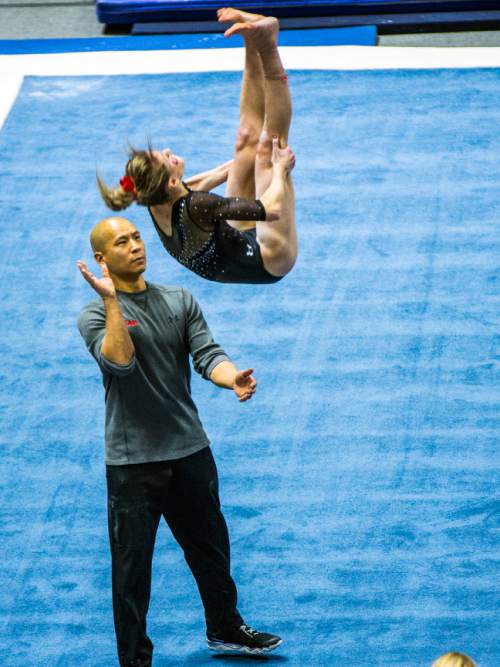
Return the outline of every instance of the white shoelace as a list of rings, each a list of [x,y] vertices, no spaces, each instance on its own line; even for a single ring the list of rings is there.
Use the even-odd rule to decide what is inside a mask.
[[[247,625],[244,624],[240,626],[240,629],[248,635],[252,637],[258,634],[260,634],[256,630]]]

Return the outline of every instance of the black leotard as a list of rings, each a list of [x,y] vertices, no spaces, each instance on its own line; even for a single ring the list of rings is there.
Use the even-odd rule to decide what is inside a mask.
[[[281,277],[274,276],[265,269],[256,237],[256,230],[240,231],[227,224],[227,219],[246,221],[264,220],[266,215],[264,207],[259,200],[249,200],[237,197],[225,198],[209,192],[191,191],[188,187],[189,193],[175,202],[172,208],[172,235],[168,236],[161,230],[150,211],[151,216],[164,247],[177,261],[192,271],[209,280],[231,283],[273,283],[279,281]]]

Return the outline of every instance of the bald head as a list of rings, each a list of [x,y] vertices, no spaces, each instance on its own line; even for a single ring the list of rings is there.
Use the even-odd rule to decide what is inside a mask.
[[[121,234],[129,234],[137,228],[131,222],[124,218],[118,217],[109,217],[102,220],[93,227],[90,236],[90,242],[94,252],[105,252],[106,245],[115,238]]]
[[[125,285],[131,281],[135,284],[146,268],[146,250],[139,231],[133,223],[126,219],[118,217],[109,217],[99,222],[91,231],[90,240],[94,253],[94,257],[98,264],[105,264],[116,286],[118,281],[123,281]],[[142,279],[141,289],[145,287]]]

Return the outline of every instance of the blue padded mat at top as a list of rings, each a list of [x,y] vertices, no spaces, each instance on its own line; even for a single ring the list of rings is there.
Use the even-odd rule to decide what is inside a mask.
[[[129,37],[77,39],[0,40],[0,54],[52,53],[110,51],[129,51],[228,48],[241,47],[240,40],[226,40],[222,33],[200,34],[190,34],[135,36]],[[324,28],[305,30],[282,30],[280,34],[280,46],[353,45],[371,46],[376,44],[377,31],[375,26],[361,26],[353,28]]]
[[[492,9],[498,8],[498,2],[494,0],[432,0],[276,0],[265,3],[257,1],[245,3],[237,2],[233,4],[257,13],[272,14],[280,17],[287,16],[309,16],[345,14],[359,14],[387,12],[420,12]],[[206,20],[214,18],[216,9],[220,7],[220,0],[146,0],[97,0],[96,8],[98,21],[119,24],[139,22],[177,20]]]

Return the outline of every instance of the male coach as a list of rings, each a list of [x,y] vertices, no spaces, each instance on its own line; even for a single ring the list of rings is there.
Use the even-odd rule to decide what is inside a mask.
[[[146,616],[150,598],[152,558],[156,533],[161,516],[165,518],[196,580],[205,611],[209,649],[261,654],[275,649],[282,641],[278,636],[259,632],[245,624],[237,609],[237,591],[230,574],[230,551],[227,527],[220,509],[216,466],[190,392],[190,354],[196,371],[216,385],[233,390],[240,401],[250,400],[257,386],[250,369],[238,371],[212,337],[197,302],[186,290],[147,283],[143,277],[146,266],[145,246],[133,223],[113,216],[102,221],[93,228],[90,239],[94,255],[102,270],[102,278],[95,277],[81,261],[77,262],[82,275],[101,298],[83,307],[78,324],[80,332],[102,372],[105,391],[106,415],[105,437],[109,535],[111,551],[113,609],[120,667],[151,667],[153,645],[146,632]]]

